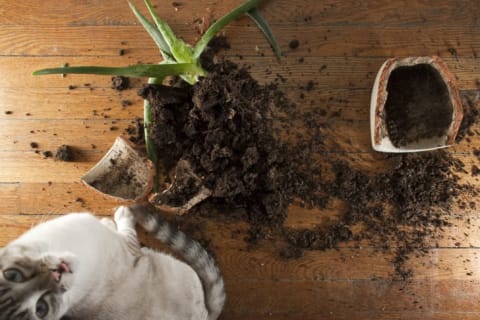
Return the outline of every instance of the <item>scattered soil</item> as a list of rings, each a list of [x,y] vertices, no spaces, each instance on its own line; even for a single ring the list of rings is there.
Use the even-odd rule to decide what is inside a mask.
[[[289,48],[293,50],[297,49],[299,46],[299,40],[295,39],[294,39],[290,41],[289,44]]]
[[[49,158],[53,157],[53,153],[51,151],[47,150],[45,151],[43,151],[42,154],[45,158]]]
[[[376,155],[376,159],[387,169],[380,172],[373,172],[329,154],[327,144],[328,136],[323,136],[325,110],[317,108],[302,113],[278,88],[275,83],[261,85],[251,77],[248,69],[223,60],[217,63],[210,59],[204,64],[210,73],[191,88],[180,84],[172,86],[146,85],[139,94],[151,102],[154,124],[150,131],[159,152],[163,174],[168,179],[180,160],[187,163],[201,180],[202,185],[212,191],[212,196],[192,209],[186,219],[199,216],[216,217],[222,213],[232,219],[241,219],[249,222],[250,228],[245,240],[252,245],[265,238],[282,240],[288,244],[278,251],[281,258],[301,258],[303,250],[326,250],[348,241],[364,241],[393,255],[392,261],[397,279],[408,279],[413,273],[405,264],[411,254],[424,254],[438,239],[438,231],[449,226],[453,218],[451,209],[460,194],[477,195],[472,187],[460,183],[457,172],[465,172],[464,165],[444,149],[426,153]],[[345,208],[336,219],[309,229],[288,228],[284,225],[289,205],[299,204],[308,208],[324,208],[333,201],[342,201]],[[443,131],[434,129],[446,125],[442,121],[433,120],[426,128],[411,128],[397,120],[399,144],[427,136],[440,135]],[[405,79],[414,82],[433,75],[421,69],[416,77],[400,76],[399,88],[408,89]],[[476,113],[467,112],[462,125],[463,131],[469,131],[476,120]],[[176,205],[186,200],[179,197],[194,191],[186,182],[178,199],[166,199]],[[436,107],[435,113],[451,114],[452,109],[441,100]],[[315,88],[313,80],[301,89],[306,94]],[[396,119],[405,119],[405,115],[400,114]],[[424,103],[420,109],[430,110]],[[198,180],[193,186],[198,189]]]
[[[393,144],[397,147],[401,147],[420,140],[439,137],[445,135],[450,125],[453,113],[453,107],[449,97],[448,90],[439,73],[436,69],[427,64],[420,64],[414,66],[396,68],[391,74],[387,86],[388,95],[385,107],[385,114],[388,132]]]
[[[56,151],[55,156],[55,160],[68,162],[73,161],[74,161],[75,156],[74,155],[73,149],[70,146],[66,145],[61,145]]]
[[[467,91],[461,94],[461,98],[463,107],[464,117],[456,137],[456,141],[457,143],[464,139],[468,135],[472,135],[471,128],[477,120],[479,116],[478,102],[480,99],[479,95],[479,91]],[[478,153],[480,157],[480,152],[478,152]]]
[[[112,86],[112,88],[118,91],[122,91],[128,89],[130,86],[130,82],[128,77],[120,76],[115,76],[111,78]]]

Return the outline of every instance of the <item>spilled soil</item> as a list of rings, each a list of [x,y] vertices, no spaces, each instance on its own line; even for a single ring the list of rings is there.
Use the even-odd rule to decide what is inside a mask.
[[[323,250],[334,248],[347,241],[366,241],[375,247],[392,254],[396,275],[400,279],[408,279],[413,272],[404,266],[410,255],[426,252],[436,240],[437,232],[451,224],[451,209],[460,194],[477,194],[473,188],[460,182],[457,173],[465,171],[463,164],[445,150],[414,154],[380,154],[373,157],[386,169],[380,172],[364,171],[349,161],[335,157],[329,151],[328,140],[334,138],[323,133],[329,127],[325,123],[325,112],[321,107],[303,112],[279,90],[278,83],[285,80],[280,77],[275,82],[262,85],[252,78],[247,68],[224,60],[214,63],[210,58],[204,64],[210,73],[191,88],[179,82],[174,86],[146,85],[139,93],[153,105],[152,115],[155,124],[150,131],[159,152],[163,174],[167,177],[180,160],[188,162],[195,174],[201,177],[203,186],[211,191],[211,197],[192,209],[187,217],[175,219],[184,222],[193,216],[215,217],[220,214],[249,222],[250,230],[245,239],[252,245],[267,237],[281,240],[286,244],[279,252],[280,257],[287,259],[302,257],[302,250]],[[324,209],[334,201],[342,201],[344,209],[334,222],[325,223],[309,229],[293,229],[285,226],[289,206],[295,203],[308,208]],[[466,113],[460,134],[464,135],[476,121],[477,113]],[[186,184],[176,198],[161,199],[177,204],[193,191]]]

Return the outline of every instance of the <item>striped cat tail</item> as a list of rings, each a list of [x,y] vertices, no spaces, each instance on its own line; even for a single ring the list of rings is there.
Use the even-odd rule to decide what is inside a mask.
[[[133,205],[130,209],[134,215],[137,223],[150,233],[152,233],[157,239],[166,244],[181,255],[185,261],[197,274],[203,286],[206,306],[209,314],[208,320],[214,320],[218,318],[223,308],[226,297],[224,283],[221,273],[213,257],[196,241],[187,237],[183,232],[177,229],[159,215],[150,211],[147,207],[140,205]]]

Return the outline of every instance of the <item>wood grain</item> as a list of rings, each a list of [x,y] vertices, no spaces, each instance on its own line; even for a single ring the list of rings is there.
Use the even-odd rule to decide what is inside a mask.
[[[136,91],[145,83],[145,79],[134,79],[130,90],[118,92],[110,88],[110,77],[79,75],[34,77],[30,74],[35,70],[64,64],[119,66],[145,62],[158,63],[161,57],[153,42],[137,23],[126,2],[108,0],[56,1],[0,1],[0,162],[0,246],[4,245],[35,224],[72,211],[91,211],[101,216],[110,216],[118,203],[84,187],[79,178],[100,159],[118,136],[143,113],[142,101]],[[369,132],[370,93],[377,71],[384,61],[393,56],[438,55],[443,58],[454,75],[460,90],[471,95],[480,95],[480,39],[478,15],[480,2],[447,0],[430,1],[414,0],[400,1],[274,0],[263,3],[262,12],[270,23],[285,55],[280,61],[275,58],[264,38],[249,19],[242,18],[224,29],[232,48],[224,53],[224,57],[249,66],[253,76],[262,83],[274,81],[281,76],[287,80],[277,84],[301,110],[324,110],[322,133],[326,140],[326,157],[347,159],[364,170],[384,170],[383,158],[371,150]],[[379,243],[341,243],[336,250],[308,251],[299,259],[282,260],[278,254],[285,244],[280,238],[265,240],[251,248],[243,241],[248,226],[241,222],[221,218],[201,220],[206,226],[205,233],[218,260],[227,283],[228,301],[222,319],[304,319],[414,319],[480,319],[478,300],[480,293],[480,215],[477,209],[463,209],[454,205],[450,227],[438,232],[436,239],[429,241],[430,250],[424,255],[412,256],[406,265],[416,270],[410,282],[393,281],[392,255],[382,251]],[[217,18],[239,4],[240,0],[184,0],[176,11],[171,1],[153,0],[154,4],[176,32],[190,43],[199,38],[193,22],[197,18]],[[292,228],[311,227],[327,219],[336,219],[345,209],[340,201],[334,201],[324,210],[306,210],[292,204],[286,224]],[[471,175],[472,166],[480,164],[473,151],[480,149],[479,126],[475,125],[471,136],[449,150],[464,163],[465,172],[458,174],[463,182],[480,187],[479,177]],[[42,151],[54,151],[64,143],[75,148],[76,162],[60,162],[42,155]],[[142,242],[157,248],[164,247],[139,230]],[[297,89],[313,79],[314,89],[303,93]],[[477,199],[465,194],[459,201],[478,203]],[[299,39],[300,46],[294,50],[288,46],[292,39]],[[141,0],[134,0],[135,4],[146,14]],[[122,101],[129,101],[130,105],[122,107]]]

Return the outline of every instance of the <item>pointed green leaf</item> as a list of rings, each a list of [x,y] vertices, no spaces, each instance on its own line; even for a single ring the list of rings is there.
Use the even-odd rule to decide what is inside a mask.
[[[138,20],[149,34],[152,38],[159,48],[161,52],[164,59],[171,59],[171,55],[172,55],[169,44],[167,42],[160,31],[143,16],[133,4],[129,2],[130,7],[133,12]]]
[[[280,48],[272,31],[267,22],[256,7],[253,9],[247,12],[247,15],[256,23],[259,28],[264,34],[266,38],[272,47],[273,50],[278,59],[280,59],[282,54]]]
[[[167,23],[159,17],[154,8],[149,0],[144,0],[145,3],[159,31],[162,35],[170,50],[171,54],[177,62],[183,63],[187,63],[192,62],[192,51],[191,47],[187,45],[184,41],[176,37],[173,31]]]
[[[255,8],[260,4],[262,0],[249,0],[221,18],[209,27],[205,33],[197,43],[194,48],[193,58],[198,59],[211,39],[224,27],[231,22],[236,19],[240,16]]]
[[[184,63],[182,64],[155,64],[135,65],[124,67],[103,67],[91,66],[67,67],[44,69],[36,71],[32,74],[35,75],[62,74],[85,74],[108,75],[115,75],[131,77],[148,77],[163,78],[170,75],[185,75],[200,76],[205,74],[205,71],[197,65],[192,63]]]

